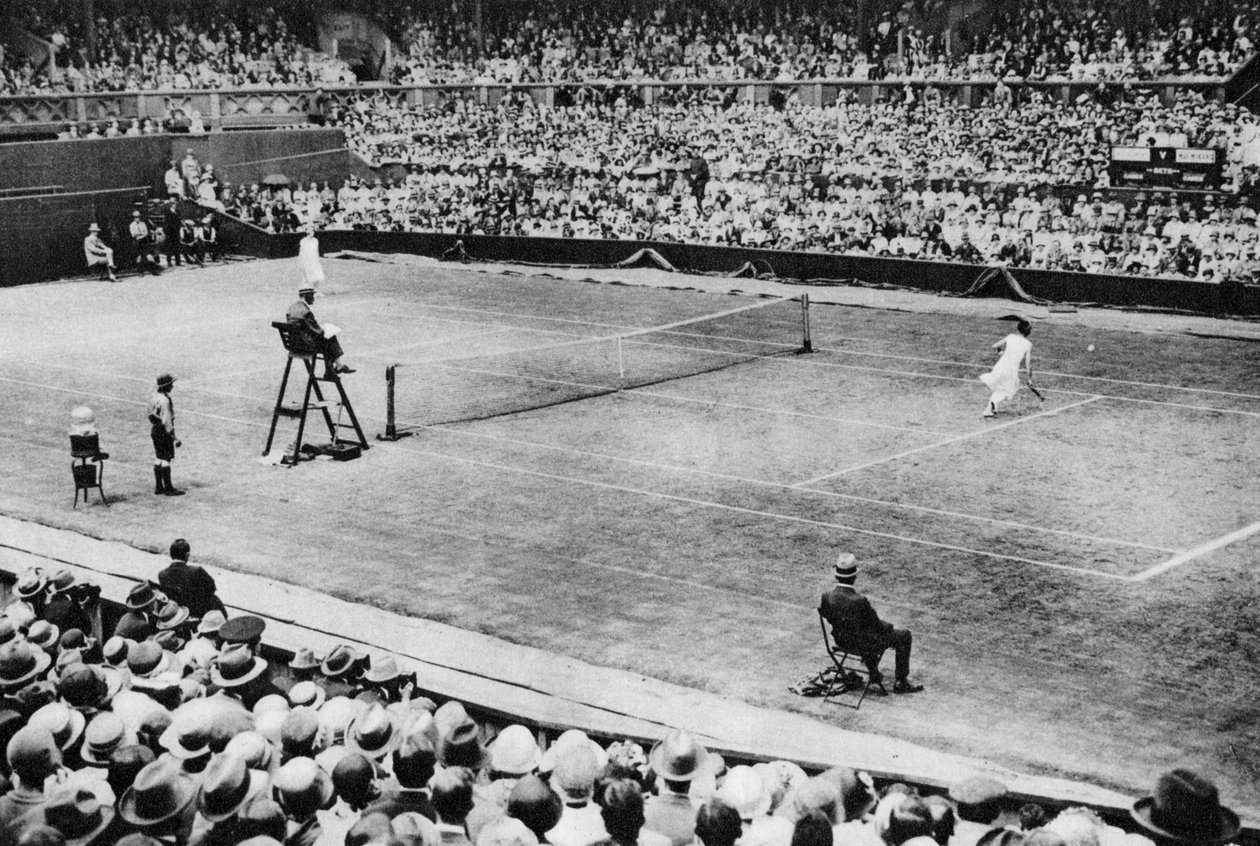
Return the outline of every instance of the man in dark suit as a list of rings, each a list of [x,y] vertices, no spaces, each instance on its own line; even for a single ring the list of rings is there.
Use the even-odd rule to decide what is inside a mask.
[[[217,586],[212,576],[199,566],[189,564],[190,546],[186,539],[178,538],[170,545],[171,564],[159,573],[158,581],[161,588],[171,600],[188,608],[190,617],[201,619],[211,610],[225,611],[223,604],[216,594]]]
[[[343,351],[337,336],[325,337],[324,328],[315,317],[310,307],[313,302],[315,294],[313,287],[305,284],[299,291],[299,299],[290,306],[286,314],[287,322],[300,327],[310,348],[319,349],[325,357],[326,365],[326,378],[331,380],[337,378],[339,374],[346,374],[356,372],[341,362]]]
[[[889,622],[882,620],[866,598],[853,588],[858,570],[855,557],[849,553],[840,553],[833,569],[837,586],[821,596],[819,611],[832,627],[833,635],[840,639],[856,639],[866,641],[869,646],[862,659],[869,669],[872,685],[883,679],[878,667],[883,652],[890,647],[895,650],[896,664],[893,693],[902,694],[919,692],[924,688],[909,681],[909,665],[912,643],[911,631],[896,628]]]

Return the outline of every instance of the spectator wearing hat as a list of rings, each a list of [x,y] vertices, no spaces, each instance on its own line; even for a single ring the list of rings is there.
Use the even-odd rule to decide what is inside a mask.
[[[281,762],[285,762],[295,758],[312,758],[316,754],[319,737],[319,721],[317,711],[308,707],[295,707],[285,715],[280,731]]]
[[[40,618],[54,625],[63,633],[75,628],[84,633],[95,631],[97,627],[94,623],[94,615],[100,590],[88,585],[80,585],[69,570],[61,570],[51,578],[47,589],[48,600],[39,614]]]
[[[238,701],[249,711],[261,697],[271,693],[271,684],[267,673],[268,661],[254,654],[247,645],[240,643],[231,644],[226,641],[210,672],[211,681],[224,694]]]
[[[183,261],[180,243],[180,236],[181,222],[177,199],[171,199],[166,205],[162,228],[164,247],[166,254],[168,268],[173,266],[182,265]]]
[[[124,602],[128,610],[124,613],[115,626],[112,638],[120,638],[132,642],[140,642],[148,639],[153,633],[153,621],[154,609],[159,599],[151,584],[144,582],[133,587]]]
[[[224,754],[214,757],[204,772],[197,802],[198,809],[191,840],[201,846],[214,846],[237,843],[241,840],[237,815],[253,798],[265,795],[269,782],[265,774],[248,768],[245,761],[236,755]]]
[[[157,241],[154,234],[154,230],[140,209],[134,209],[128,230],[131,241],[131,247],[137,269],[143,272],[147,268],[152,275],[160,275],[161,267],[157,251]]]
[[[310,648],[303,647],[297,650],[288,664],[289,673],[284,675],[277,675],[272,682],[274,688],[280,693],[287,696],[293,686],[303,682],[312,682],[321,665],[321,661]],[[327,695],[327,691],[320,686],[320,703]]]
[[[220,629],[227,619],[221,610],[212,609],[206,612],[201,618],[193,631],[193,635],[185,646],[180,655],[186,665],[207,670],[218,654],[221,642],[218,636]]]
[[[645,806],[645,827],[668,837],[674,846],[686,846],[693,841],[698,808],[690,801],[689,792],[692,781],[702,772],[708,761],[709,753],[690,733],[676,728],[651,749],[649,761],[659,780],[657,794],[648,799]]]
[[[171,394],[176,379],[169,374],[161,374],[156,381],[156,389],[149,402],[148,420],[151,425],[151,438],[155,451],[155,495],[180,496],[185,492],[175,488],[171,481],[171,462],[174,458],[176,448],[183,445],[176,435],[175,424],[175,414]]]
[[[958,819],[949,846],[974,846],[985,833],[1000,826],[999,821],[1004,812],[1008,788],[1002,782],[987,776],[973,776],[961,780],[950,787],[948,795],[955,804]]]
[[[212,576],[199,565],[189,563],[190,545],[184,538],[178,538],[170,545],[170,564],[158,573],[158,584],[168,597],[186,608],[193,619],[200,620],[214,609],[226,615],[226,609],[217,595],[217,586]]]
[[[223,258],[224,248],[220,232],[213,214],[204,215],[196,230],[203,256],[207,256],[213,261],[218,261]]]
[[[840,553],[832,570],[838,586],[822,595],[819,611],[832,627],[833,635],[838,639],[856,639],[868,643],[870,651],[862,657],[869,671],[872,685],[879,684],[883,678],[878,664],[884,651],[890,647],[895,650],[896,658],[895,680],[893,694],[917,693],[923,689],[921,685],[911,683],[909,679],[912,635],[908,630],[895,628],[891,623],[882,620],[866,598],[856,591],[854,584],[859,569],[854,556],[849,553]]]
[[[361,688],[356,682],[358,675],[358,656],[352,647],[343,644],[335,647],[319,664],[320,676],[313,679],[326,691],[328,699],[339,697],[354,698]]]
[[[121,797],[118,805],[119,815],[129,830],[147,834],[156,838],[170,837],[179,842],[187,842],[195,820],[197,789],[192,780],[182,774],[172,760],[163,758],[146,765],[136,775],[132,784]]]
[[[16,626],[38,619],[48,598],[47,590],[48,576],[39,568],[31,568],[20,575],[12,588],[16,599],[7,606],[3,615]]]
[[[743,827],[739,812],[725,800],[717,796],[712,796],[697,810],[696,825],[696,842],[705,846],[733,846],[742,837]]]
[[[470,838],[476,843],[483,828],[506,815],[509,797],[519,778],[537,771],[541,755],[541,751],[531,731],[523,725],[513,724],[501,731],[489,747],[488,774],[489,783],[479,784],[474,788],[474,808],[467,818],[467,825]]]
[[[20,729],[11,737],[6,748],[6,756],[14,784],[12,789],[0,798],[0,828],[8,827],[18,818],[45,802],[44,787],[45,781],[60,771],[62,762],[59,748],[52,734],[45,728],[29,725]]]
[[[297,299],[287,310],[286,319],[289,324],[299,327],[306,345],[324,356],[326,364],[325,379],[336,380],[340,374],[354,373],[353,369],[342,363],[343,351],[335,330],[328,333],[315,316],[310,307],[315,297],[314,287],[305,283],[299,290]]]
[[[400,669],[394,655],[382,655],[371,659],[370,667],[361,675],[365,691],[373,691],[379,701],[394,702],[400,700],[403,687],[409,684],[414,685],[415,678],[414,673],[405,673]]]
[[[89,270],[93,268],[101,268],[102,279],[107,277],[111,282],[116,282],[114,252],[101,237],[99,224],[94,222],[89,225],[88,233],[83,242],[83,247],[86,263]]]
[[[438,828],[443,846],[470,846],[471,842],[464,822],[473,806],[473,791],[474,773],[467,768],[458,766],[441,769],[429,781],[429,790]]]
[[[109,754],[107,773],[107,783],[115,796],[120,797],[130,788],[139,772],[146,766],[155,760],[155,753],[150,749],[137,743],[120,746]]]
[[[288,825],[284,812],[277,802],[261,794],[251,798],[237,814],[239,844],[255,842],[250,838],[256,838],[259,843],[271,842],[284,843]]]
[[[769,817],[772,800],[772,796],[761,771],[749,766],[736,766],[726,774],[717,795],[729,803],[738,811],[744,826],[743,840],[752,843],[767,843],[787,846],[792,837],[792,822],[783,816]]]
[[[52,664],[52,657],[45,651],[37,648],[25,640],[15,639],[0,647],[0,689],[6,696],[13,697],[20,693],[23,689],[42,678]]]
[[[253,654],[257,655],[261,644],[262,636],[267,623],[260,617],[252,615],[243,615],[226,620],[218,629],[218,638],[224,646],[243,645]]]
[[[204,266],[204,251],[195,220],[191,218],[184,218],[178,231],[178,242],[181,258],[191,264],[195,262],[198,266]]]
[[[286,762],[275,774],[273,780],[276,798],[288,817],[287,832],[284,842],[287,846],[313,846],[323,833],[317,812],[327,807],[333,799],[334,790],[331,778],[311,758],[299,757]]]
[[[550,784],[562,798],[564,805],[560,820],[554,828],[546,833],[546,840],[554,846],[589,846],[608,837],[599,807],[592,801],[595,782],[601,771],[598,758],[586,743],[568,743],[557,751]]]
[[[1221,804],[1218,789],[1215,784],[1195,771],[1179,768],[1159,775],[1152,794],[1137,800],[1132,807],[1131,816],[1147,836],[1153,839],[1158,846],[1212,846],[1234,840],[1241,830],[1239,815]]]
[[[18,821],[17,825],[25,828],[33,826],[48,826],[61,834],[68,846],[86,846],[115,843],[123,833],[115,825],[115,809],[103,801],[93,792],[83,787],[64,787],[48,798],[45,804],[37,808]]]

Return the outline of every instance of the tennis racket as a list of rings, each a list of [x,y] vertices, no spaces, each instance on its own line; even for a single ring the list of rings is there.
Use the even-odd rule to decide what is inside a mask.
[[[1026,383],[1028,388],[1041,402],[1045,402],[1045,398],[1043,394],[1030,382]]]

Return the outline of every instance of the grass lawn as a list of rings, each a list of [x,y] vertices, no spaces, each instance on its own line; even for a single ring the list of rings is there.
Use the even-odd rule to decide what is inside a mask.
[[[1052,319],[1036,322],[1032,339],[1044,406],[1024,392],[994,421],[979,419],[988,394],[975,377],[995,360],[989,346],[1012,326],[989,318],[815,305],[812,355],[780,356],[680,380],[480,421],[418,427],[410,438],[376,445],[355,463],[309,462],[289,471],[258,461],[285,358],[269,322],[285,313],[298,280],[293,262],[252,262],[111,284],[90,282],[0,289],[6,430],[0,434],[0,512],[156,550],[185,535],[199,559],[606,664],[1034,771],[1079,777],[1139,795],[1169,766],[1192,765],[1217,780],[1228,804],[1259,817],[1260,680],[1260,535],[1254,534],[1156,572],[1162,562],[1260,521],[1260,344],[1084,327]],[[384,366],[526,347],[718,313],[755,298],[344,261],[329,263],[330,285],[314,311],[340,327],[354,373],[344,381],[369,435],[384,430]],[[790,696],[786,687],[823,665],[815,607],[837,550],[853,551],[863,566],[859,583],[884,616],[914,630],[918,696],[869,702],[857,713]],[[105,485],[115,505],[72,508],[66,437],[70,408],[83,402],[95,407],[109,462]],[[157,373],[173,372],[181,449],[172,475],[189,497],[154,498],[145,405]]]

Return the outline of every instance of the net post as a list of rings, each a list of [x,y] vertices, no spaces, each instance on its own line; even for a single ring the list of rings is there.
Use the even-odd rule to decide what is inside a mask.
[[[809,299],[808,292],[801,294],[802,311],[803,339],[802,351],[808,353],[813,351],[810,330]]]
[[[387,416],[385,434],[386,439],[397,440],[397,435],[395,411],[395,365],[389,365],[386,369],[386,412]]]

